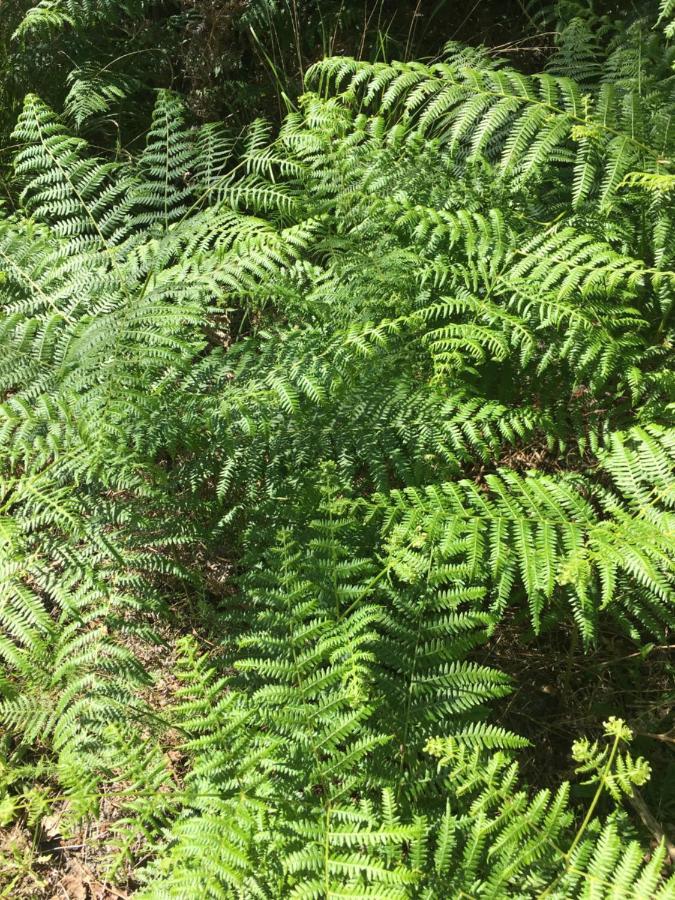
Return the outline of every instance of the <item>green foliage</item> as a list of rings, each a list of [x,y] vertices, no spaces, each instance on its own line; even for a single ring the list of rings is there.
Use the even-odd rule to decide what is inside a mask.
[[[15,126],[10,200],[0,211],[0,623],[0,822],[37,824],[65,796],[70,826],[96,814],[101,797],[114,803],[107,878],[133,870],[138,897],[671,897],[664,841],[644,859],[649,837],[624,806],[657,770],[658,760],[623,748],[633,734],[622,718],[584,722],[571,749],[582,788],[530,777],[537,735],[516,735],[501,712],[514,686],[500,644],[518,635],[513,654],[552,633],[580,635],[583,651],[623,642],[633,657],[667,643],[674,599],[672,305],[675,288],[670,52],[657,28],[643,54],[644,20],[622,23],[558,3],[559,37],[544,74],[532,75],[496,63],[486,51],[449,45],[442,62],[367,63],[339,55],[312,66],[305,93],[276,134],[259,119],[239,134],[218,123],[196,126],[178,93],[158,91],[142,147],[111,156],[74,130],[107,115],[135,86],[121,75],[82,65],[73,74],[63,117],[31,93]],[[110,6],[69,3],[37,6],[22,26],[25,39],[55,18],[94,23]]]
[[[620,799],[622,793],[631,794],[633,786],[642,786],[649,780],[651,772],[648,762],[641,757],[633,760],[629,753],[623,754],[616,753],[620,741],[630,741],[632,734],[622,721],[611,718],[605,725],[605,734],[614,737],[614,746],[600,749],[597,741],[591,744],[586,739],[575,742],[572,749],[572,755],[578,765],[576,771],[590,775],[588,784],[599,780],[615,799]]]

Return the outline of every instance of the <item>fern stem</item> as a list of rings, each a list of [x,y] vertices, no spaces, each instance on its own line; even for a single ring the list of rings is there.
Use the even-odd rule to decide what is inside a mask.
[[[397,799],[403,786],[405,758],[408,741],[408,734],[410,719],[410,711],[412,703],[414,685],[417,672],[418,650],[421,635],[422,623],[422,617],[425,612],[425,604],[420,604],[417,620],[417,628],[414,652],[409,678],[403,726],[402,740],[400,750],[399,781],[397,787]],[[433,564],[434,548],[431,547],[429,557],[429,564],[427,570],[425,595],[429,589],[429,582]]]
[[[568,866],[570,859],[580,842],[593,817],[596,808],[605,788],[606,779],[612,768],[621,739],[621,735],[617,733],[614,737],[614,741],[606,764],[601,775],[597,789],[586,813],[586,815],[569,848],[563,855],[564,859],[564,865],[563,870],[545,890],[539,895],[540,899],[550,896],[551,892],[562,877]]]

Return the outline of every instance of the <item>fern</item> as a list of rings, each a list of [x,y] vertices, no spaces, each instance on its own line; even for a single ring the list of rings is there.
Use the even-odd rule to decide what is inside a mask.
[[[239,134],[227,124],[195,125],[191,107],[175,92],[158,90],[145,141],[111,157],[97,143],[135,83],[109,65],[83,64],[72,75],[63,116],[30,94],[17,123],[10,200],[0,211],[0,721],[0,822],[38,823],[65,797],[71,831],[107,798],[113,813],[107,875],[114,882],[132,871],[140,897],[483,897],[672,896],[666,833],[653,815],[645,820],[658,845],[646,860],[647,834],[631,810],[646,779],[662,778],[659,752],[625,746],[633,735],[623,720],[588,721],[570,751],[590,796],[537,771],[537,733],[513,734],[503,702],[514,687],[503,642],[572,639],[564,679],[568,687],[577,652],[640,658],[667,645],[673,598],[672,304],[674,285],[669,53],[657,14],[620,23],[573,2],[552,9],[557,37],[543,74],[526,74],[495,61],[487,50],[448,45],[441,62],[366,62],[339,55],[311,66],[303,95],[277,131],[259,119]],[[94,27],[112,6],[67,1],[36,6],[19,30],[24,41],[40,27]],[[244,14],[255,28],[278,10],[253,3]]]

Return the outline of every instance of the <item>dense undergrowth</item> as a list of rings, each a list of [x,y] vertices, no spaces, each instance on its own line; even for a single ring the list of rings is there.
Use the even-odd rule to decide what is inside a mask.
[[[563,1],[553,10],[527,9],[532,27],[557,33],[539,74],[527,74],[488,49],[450,43],[436,62],[370,62],[339,55],[312,64],[279,129],[258,119],[242,130],[223,123],[197,125],[179,93],[159,90],[142,148],[99,147],[90,123],[124,97],[109,91],[102,104],[70,101],[62,113],[30,93],[15,124],[0,220],[0,459],[2,486],[0,505],[0,824],[26,826],[44,851],[45,833],[68,838],[106,814],[102,881],[138,898],[536,898],[675,898],[672,733],[673,431],[672,310],[675,282],[673,3],[618,16]],[[71,28],[80,4],[49,1],[28,16],[24,38],[41,15]],[[17,859],[4,863],[5,897],[25,889]]]

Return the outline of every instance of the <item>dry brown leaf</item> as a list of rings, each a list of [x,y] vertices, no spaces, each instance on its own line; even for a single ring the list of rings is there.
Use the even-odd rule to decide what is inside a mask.
[[[68,872],[62,878],[60,882],[60,886],[66,893],[70,900],[88,900],[89,893],[87,886],[92,880],[91,873],[78,861],[75,860],[71,862]]]
[[[61,834],[61,816],[58,814],[52,814],[43,817],[41,821],[42,830],[45,836],[49,839],[53,839],[57,837]]]

